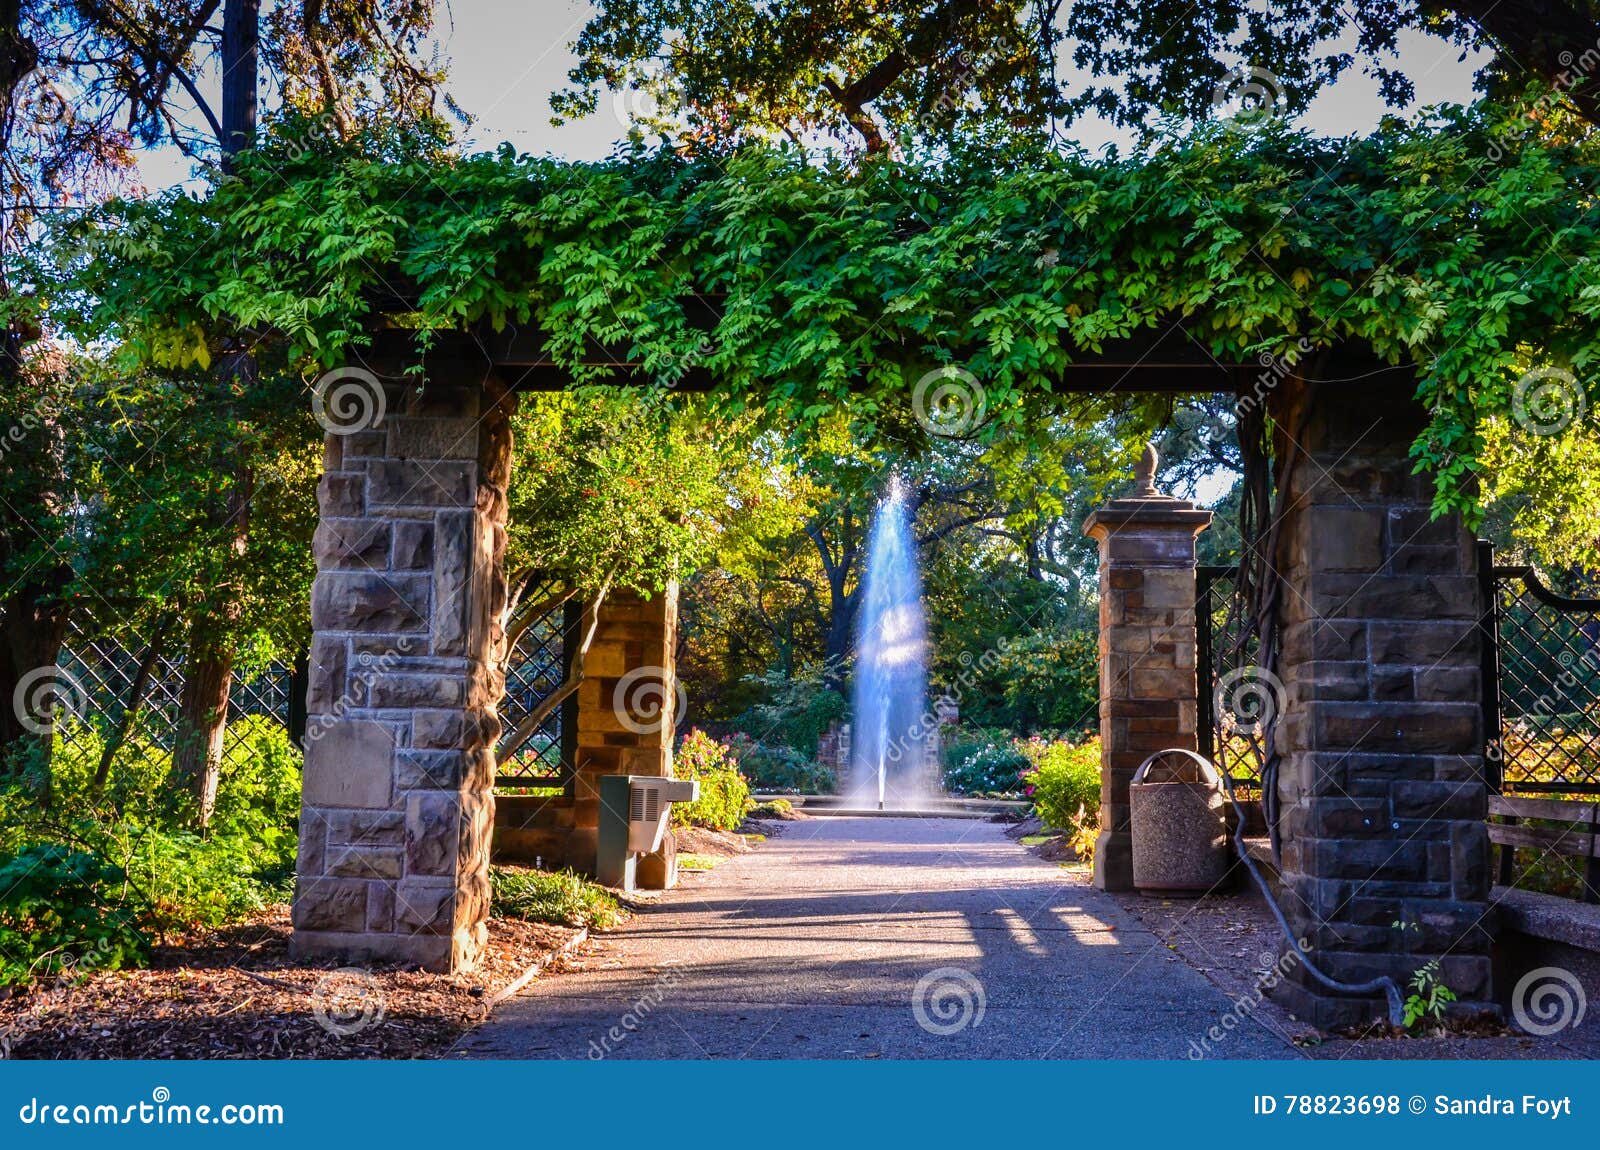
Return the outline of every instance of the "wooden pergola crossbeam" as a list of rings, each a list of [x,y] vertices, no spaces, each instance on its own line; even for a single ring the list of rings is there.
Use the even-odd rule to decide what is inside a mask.
[[[1234,394],[1262,369],[1258,364],[1221,361],[1175,320],[1163,329],[1105,341],[1098,351],[1086,352],[1050,383],[1052,392],[1063,394],[1107,393]],[[481,330],[439,334],[424,361],[431,373],[456,378],[478,371],[493,371],[513,390],[528,392],[556,392],[570,387],[574,363],[559,360],[551,350],[548,333],[533,325],[509,325],[501,331]],[[622,387],[648,387],[657,383],[629,348],[589,341],[580,366],[607,369],[607,382]],[[362,360],[379,374],[397,374],[416,359],[414,332],[389,329],[379,332]],[[701,394],[713,390],[717,381],[706,367],[690,366],[674,384],[674,390]],[[705,297],[691,297],[699,306],[685,309],[692,329],[714,331],[717,315]]]

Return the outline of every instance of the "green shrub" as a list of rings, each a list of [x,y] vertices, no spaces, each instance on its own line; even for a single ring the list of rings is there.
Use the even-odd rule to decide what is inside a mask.
[[[39,770],[14,770],[0,787],[0,856],[15,855],[38,844],[64,843],[111,866],[138,900],[129,904],[141,931],[158,937],[190,927],[223,925],[288,897],[294,871],[300,786],[300,754],[279,724],[263,716],[251,716],[233,721],[213,819],[204,835],[190,828],[185,800],[168,783],[171,755],[137,726],[115,755],[103,790],[96,794],[93,782],[104,744],[93,727],[77,727],[69,740],[59,737],[50,760],[47,787]]]
[[[944,748],[942,777],[945,790],[950,794],[968,796],[1019,793],[1022,788],[1021,774],[1030,764],[1009,737],[980,732],[954,740]]]
[[[749,785],[739,769],[739,763],[727,745],[714,739],[698,729],[692,729],[682,738],[674,757],[677,778],[698,780],[700,787],[700,797],[692,803],[673,804],[673,820],[675,824],[707,827],[722,830],[732,830],[742,822],[750,793]]]
[[[141,909],[122,872],[96,855],[54,842],[31,846],[0,861],[0,985],[19,984],[73,970],[116,969],[145,962],[149,943],[138,925]]]
[[[603,930],[614,926],[623,918],[620,904],[606,889],[571,871],[551,872],[520,868],[492,867],[491,872],[492,895],[491,910],[497,916],[576,927],[590,927]]]
[[[737,761],[741,772],[755,789],[766,791],[783,791],[804,794],[829,794],[836,789],[836,777],[833,769],[817,764],[812,756],[788,745],[757,742],[744,735],[736,734],[727,741],[726,745]]]
[[[804,762],[814,760],[820,735],[834,722],[848,716],[850,708],[844,696],[827,686],[826,669],[813,663],[789,673],[777,670],[746,677],[744,682],[764,696],[733,721],[733,727],[757,743],[790,749]]]
[[[1031,766],[1023,778],[1038,815],[1046,825],[1060,829],[1074,829],[1081,810],[1086,818],[1093,818],[1100,802],[1100,744],[1097,736],[1077,743],[1062,739],[1052,740],[1035,737],[1016,741],[1015,747]]]
[[[794,807],[792,803],[785,799],[780,798],[753,804],[747,813],[749,818],[756,819],[785,819],[793,813]]]
[[[144,891],[148,904],[148,924],[159,935],[195,926],[218,927],[289,898],[292,886],[292,860],[287,873],[279,861],[262,871],[262,856],[250,841],[239,836],[219,835],[201,836],[191,831],[123,825],[107,835],[126,851],[119,854],[130,880]]]
[[[1097,723],[1099,676],[1098,632],[1094,629],[1075,629],[1064,633],[1046,630],[1028,633],[1005,645],[993,671],[1003,686],[1004,722],[1018,730],[1077,729]]]
[[[228,736],[231,752],[221,771],[215,808],[208,836],[212,838],[233,838],[249,844],[250,872],[272,882],[292,878],[297,850],[303,755],[280,724],[264,716],[250,716],[231,722]]]

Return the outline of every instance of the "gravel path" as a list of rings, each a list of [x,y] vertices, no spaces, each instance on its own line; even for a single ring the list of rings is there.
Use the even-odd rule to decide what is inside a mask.
[[[1231,999],[1125,908],[1120,900],[1089,888],[1055,863],[1036,858],[989,822],[949,819],[824,817],[788,824],[782,837],[686,880],[622,929],[591,945],[579,964],[539,980],[456,1047],[458,1056],[550,1058],[648,1057],[661,1058],[1178,1058],[1194,1056],[1208,1031],[1230,1017]],[[1301,1053],[1270,1017],[1232,1017],[1222,1040],[1205,1049],[1207,1056],[1231,1058],[1296,1057]]]

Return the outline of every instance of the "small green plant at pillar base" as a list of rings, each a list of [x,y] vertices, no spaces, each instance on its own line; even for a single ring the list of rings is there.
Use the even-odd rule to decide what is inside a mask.
[[[1085,815],[1098,810],[1100,802],[1100,742],[1095,736],[1076,743],[1065,739],[1048,740],[1036,737],[1026,740],[1016,740],[1014,746],[1030,766],[1022,777],[1026,794],[1032,799],[1037,814],[1048,827],[1071,832],[1082,828]]]
[[[1404,1002],[1404,1025],[1409,1031],[1425,1020],[1427,1029],[1436,1029],[1442,1025],[1444,1013],[1449,1004],[1457,1000],[1457,995],[1440,979],[1440,964],[1438,960],[1433,960],[1418,968],[1413,974],[1408,984],[1412,992]]]
[[[621,906],[609,891],[571,871],[550,872],[518,867],[492,867],[491,872],[492,894],[492,913],[497,916],[576,927],[591,927],[602,931],[616,926],[624,916]]]

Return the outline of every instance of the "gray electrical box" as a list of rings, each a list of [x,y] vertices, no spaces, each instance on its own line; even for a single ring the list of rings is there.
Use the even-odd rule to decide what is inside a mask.
[[[666,834],[673,802],[693,802],[699,795],[698,781],[653,776],[632,776],[612,775],[599,778],[600,804],[596,865],[597,878],[601,883],[625,890],[635,890],[637,862],[640,856],[659,852]]]

